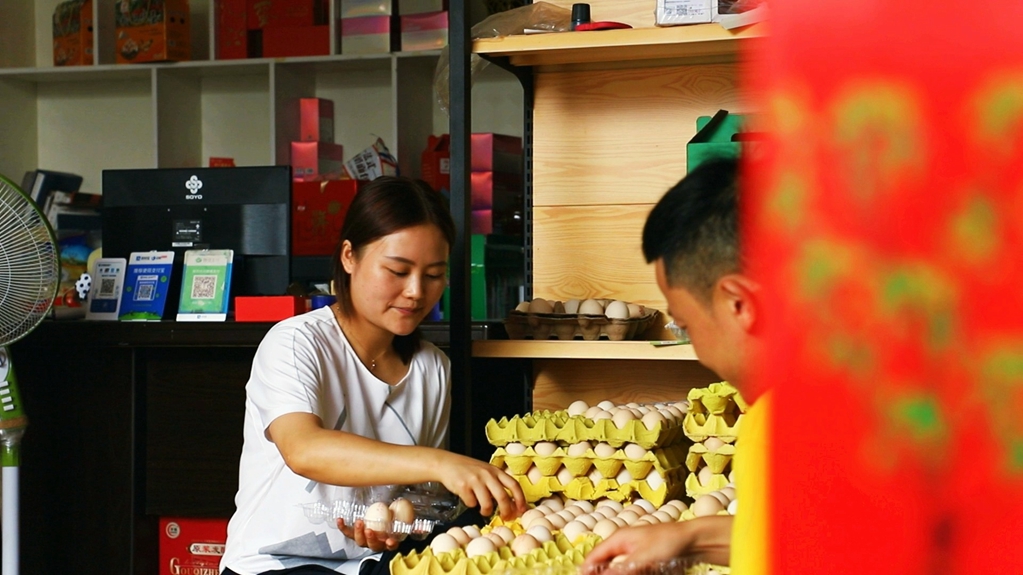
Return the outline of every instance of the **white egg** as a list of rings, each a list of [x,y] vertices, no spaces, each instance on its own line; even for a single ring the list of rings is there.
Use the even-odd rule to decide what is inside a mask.
[[[619,485],[623,485],[632,481],[633,479],[631,474],[627,468],[622,467],[618,474],[617,474],[615,478]]]
[[[541,471],[533,464],[527,471],[526,476],[529,481],[534,485],[538,483],[542,480],[543,476]]]
[[[585,401],[581,400],[577,400],[570,404],[566,412],[571,416],[576,416],[584,414],[589,407]]]
[[[565,314],[579,314],[580,300],[576,299],[570,299],[564,302]]]
[[[630,316],[628,305],[627,303],[619,300],[609,302],[605,309],[605,315],[610,319],[628,319]]]
[[[546,457],[553,455],[557,448],[557,444],[552,442],[537,442],[533,447],[534,452],[539,456]]]
[[[535,298],[529,303],[528,313],[537,313],[548,314],[553,313],[553,306],[551,302],[542,298]]]
[[[727,476],[728,482],[733,484],[735,483],[734,476],[734,470],[731,470]]]
[[[459,548],[460,544],[455,538],[450,535],[445,533],[437,534],[429,545],[434,554],[439,554],[451,552]]]
[[[617,513],[623,510],[624,506],[620,502],[610,499],[605,498],[600,500],[596,504],[596,508],[604,507],[608,507],[612,509]]]
[[[562,527],[562,532],[567,539],[571,542],[573,542],[578,538],[586,534],[590,533],[590,529],[585,525],[578,521],[573,521]]]
[[[559,515],[555,514],[551,514],[546,517],[546,519],[552,527],[552,531],[562,529],[568,522],[565,518]]]
[[[472,525],[463,526],[463,530],[470,538],[475,539],[481,537],[481,533],[480,529],[476,526]]]
[[[541,544],[554,540],[550,529],[545,526],[539,525],[534,525],[527,530],[527,533],[533,537],[537,541]]]
[[[703,443],[704,447],[710,452],[715,452],[726,444],[717,437],[708,437]]]
[[[643,498],[639,498],[633,503],[643,508],[647,513],[652,513],[656,510],[656,506],[651,502]]]
[[[510,442],[505,447],[505,451],[510,455],[515,456],[522,455],[526,451],[526,447],[524,444],[516,442]]]
[[[658,510],[650,515],[654,517],[661,523],[669,523],[674,521],[675,519],[668,513],[666,511]]]
[[[623,511],[628,511],[634,513],[638,516],[642,516],[648,513],[645,507],[639,505],[633,504],[629,504],[631,505],[626,506]]]
[[[592,449],[591,444],[587,441],[580,441],[582,442],[573,443],[568,447],[567,454],[572,457],[581,457],[585,455],[588,450]]]
[[[615,518],[611,518],[611,521],[615,523],[619,528],[625,527],[629,525],[628,521],[619,517],[613,517]]]
[[[727,512],[732,515],[735,515],[737,512],[738,499],[733,499],[729,504],[727,508]]]
[[[696,517],[700,517],[714,515],[723,510],[724,507],[719,500],[711,495],[705,494],[696,499],[692,506],[692,512]]]
[[[578,314],[583,315],[595,315],[602,316],[604,313],[604,308],[599,301],[592,299],[588,299],[581,302],[578,309]]]
[[[605,411],[598,406],[590,406],[584,413],[584,417],[591,418],[598,413]]]
[[[665,419],[661,413],[657,411],[650,411],[644,415],[641,421],[645,427],[649,430],[655,429],[657,425],[664,423]]]
[[[522,301],[515,307],[515,311],[525,313],[529,311],[530,302],[526,301]]]
[[[648,451],[638,444],[632,443],[628,443],[624,449],[625,455],[631,460],[642,460],[647,455]]]
[[[555,495],[555,496],[548,497],[541,500],[542,504],[550,508],[551,510],[556,512],[562,510],[564,507],[564,501],[559,497]]]
[[[686,415],[683,412],[671,405],[666,407],[661,410],[662,414],[666,413],[670,414],[671,418],[676,421],[682,421]]]
[[[659,489],[665,483],[662,476],[656,469],[652,469],[648,474],[645,479],[650,488],[655,491]]]
[[[724,494],[719,491],[714,491],[708,494],[718,499],[721,503],[723,507],[727,507],[731,500]]]
[[[587,475],[587,478],[595,485],[596,485],[605,478],[598,468],[593,467]]]
[[[599,520],[589,514],[585,514],[579,516],[575,518],[575,521],[579,522],[585,525],[589,529],[593,529],[598,521]]]
[[[651,515],[646,515],[640,517],[635,524],[638,525],[652,525],[658,523],[658,520]]]
[[[472,538],[465,531],[462,527],[454,526],[447,530],[445,534],[453,538],[459,546],[466,546]]]
[[[381,502],[375,502],[366,511],[363,518],[366,527],[376,532],[386,532],[390,526],[392,521],[392,514],[387,503]]]
[[[640,515],[632,510],[623,510],[617,515],[617,519],[623,520],[626,524],[631,525],[639,519]]]
[[[615,522],[609,519],[603,519],[605,520],[598,521],[593,528],[593,532],[601,537],[601,538],[606,539],[620,527]]]
[[[676,508],[680,512],[687,510],[688,506],[683,502],[679,500],[670,500],[664,505],[670,505]]]
[[[567,523],[575,520],[577,516],[573,512],[574,508],[570,508],[566,507],[567,508],[554,514],[561,518]]]
[[[629,315],[629,318],[637,318],[642,317],[644,311],[642,306],[638,304],[632,303],[628,303],[627,307]]]
[[[591,513],[594,509],[594,505],[590,501],[582,500],[576,500],[571,503],[571,506],[581,510],[585,513]]]
[[[499,525],[494,527],[490,532],[499,535],[505,542],[505,544],[510,544],[514,540],[515,536],[514,532],[508,527],[503,525]]]
[[[615,405],[612,401],[608,400],[602,400],[604,401],[600,401],[597,405],[599,407],[603,410],[609,410],[614,407],[615,407]]]
[[[537,519],[531,522],[530,526],[526,531],[530,531],[535,528],[540,527],[547,529],[549,531],[554,531],[554,526],[551,518],[556,516],[552,514],[541,518]]]
[[[497,548],[495,544],[492,540],[485,537],[480,537],[472,540],[466,547],[466,555],[471,558],[489,553],[496,552]]]
[[[672,404],[683,413],[688,413],[690,406],[689,402],[686,400],[682,400]]]
[[[677,521],[681,515],[681,511],[676,507],[672,505],[665,504],[658,512],[667,514],[673,521]]]
[[[524,533],[517,536],[510,544],[513,555],[517,557],[520,557],[529,553],[541,547],[540,542],[529,533]]]
[[[498,534],[491,532],[483,535],[481,538],[486,538],[493,542],[495,549],[499,549],[507,544],[505,540]]]
[[[732,487],[726,486],[718,491],[728,498],[729,502],[736,498],[736,490]]]
[[[609,419],[613,419],[613,415],[607,411],[602,410],[594,414],[591,418],[595,421]]]
[[[617,451],[614,447],[607,443],[602,442],[597,444],[594,448],[595,453],[598,457],[605,458],[612,457]]]
[[[635,415],[629,410],[621,410],[613,415],[612,420],[616,427],[620,429],[626,429],[627,426],[636,419]]]
[[[709,486],[712,480],[714,475],[712,471],[709,467],[704,467],[699,470],[697,474],[697,478],[701,486]]]
[[[605,506],[604,507],[600,507],[594,510],[591,514],[595,517],[599,516],[598,522],[600,518],[611,519],[617,515],[617,511],[609,507]]]

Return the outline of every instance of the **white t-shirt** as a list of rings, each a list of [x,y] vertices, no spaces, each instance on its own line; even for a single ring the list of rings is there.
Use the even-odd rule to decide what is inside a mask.
[[[421,350],[412,357],[407,375],[393,387],[375,377],[357,357],[328,306],[282,321],[273,327],[258,346],[246,390],[244,441],[239,470],[239,489],[235,499],[237,510],[229,522],[226,550],[220,566],[244,575],[313,564],[344,572],[352,570],[352,560],[370,554],[328,523],[313,524],[306,516],[302,504],[346,498],[350,489],[318,483],[291,472],[276,446],[265,436],[269,424],[281,415],[298,412],[318,415],[324,426],[392,444],[446,447],[450,406],[450,366],[448,358],[432,344],[423,340]]]

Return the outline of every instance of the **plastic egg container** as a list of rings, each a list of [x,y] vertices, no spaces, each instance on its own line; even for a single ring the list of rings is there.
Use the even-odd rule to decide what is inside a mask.
[[[377,486],[351,489],[352,496],[347,499],[335,499],[304,504],[303,509],[308,519],[314,523],[326,522],[336,528],[338,520],[343,520],[346,525],[353,525],[361,519],[369,529],[402,540],[408,535],[415,539],[425,539],[439,523],[451,521],[465,509],[460,500],[436,482],[407,486]]]
[[[749,406],[735,387],[726,382],[719,382],[704,388],[691,389],[688,395],[689,409],[683,422],[684,431],[687,437],[696,442],[701,442],[710,437],[715,437],[726,443],[733,443],[737,437],[742,416]]]
[[[569,300],[565,302],[536,298],[521,303],[510,312],[504,323],[510,339],[528,339],[544,340],[554,338],[561,340],[570,340],[578,338],[593,340],[604,338],[614,341],[633,339],[644,333],[657,318],[659,311],[639,305],[619,300],[601,299]]]
[[[503,446],[512,443],[531,445],[541,442],[556,442],[564,444],[573,444],[585,441],[610,444],[616,448],[631,442],[647,449],[667,446],[682,441],[685,436],[683,426],[689,406],[687,401],[643,404],[633,403],[617,405],[607,400],[591,407],[582,401],[576,401],[566,410],[534,412],[526,415],[489,421],[486,426],[487,439],[492,445]]]

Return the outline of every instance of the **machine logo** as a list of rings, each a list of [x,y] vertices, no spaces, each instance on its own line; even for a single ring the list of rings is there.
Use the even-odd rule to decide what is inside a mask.
[[[203,196],[199,192],[203,186],[202,181],[198,179],[194,174],[185,182],[185,186],[189,193],[186,194],[185,199],[188,200],[202,200]]]

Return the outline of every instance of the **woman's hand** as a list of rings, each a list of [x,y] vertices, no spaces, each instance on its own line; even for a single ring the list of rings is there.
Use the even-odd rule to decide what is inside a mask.
[[[339,518],[337,521],[337,525],[344,535],[353,540],[361,547],[367,548],[374,552],[393,551],[398,547],[399,541],[391,537],[388,537],[386,533],[380,533],[368,528],[362,520],[356,520],[353,527],[346,526],[344,520]]]
[[[527,506],[522,489],[517,480],[502,470],[490,464],[468,457],[448,452],[443,452],[445,456],[439,467],[439,481],[450,491],[455,494],[469,507],[479,506],[480,513],[486,518],[495,512],[495,502],[502,518],[507,521],[516,518],[526,511]]]
[[[616,561],[623,561],[639,570],[651,564],[678,558],[727,566],[729,559],[732,516],[714,516],[699,518],[684,522],[622,528],[597,545],[587,557],[583,565],[583,570],[592,570]]]

